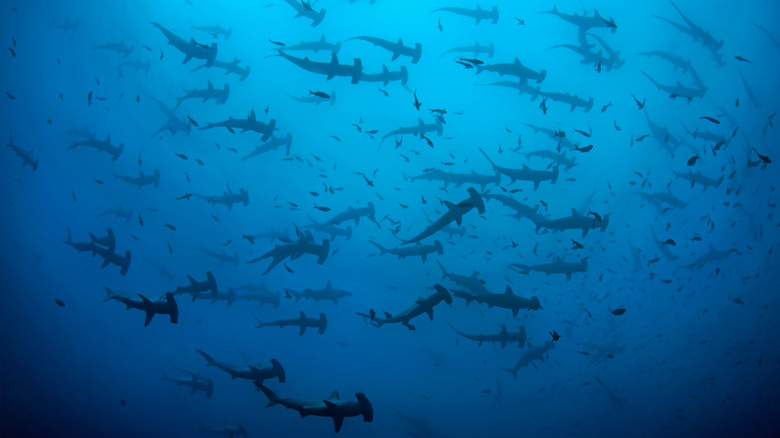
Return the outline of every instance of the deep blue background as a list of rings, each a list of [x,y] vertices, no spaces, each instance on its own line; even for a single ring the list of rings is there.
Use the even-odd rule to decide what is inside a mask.
[[[41,165],[33,174],[9,148],[2,148],[1,170],[0,436],[191,436],[199,432],[198,419],[213,427],[243,423],[252,436],[308,436],[334,433],[330,419],[305,418],[278,406],[265,409],[266,400],[251,384],[206,366],[196,347],[230,363],[282,362],[288,383],[267,382],[281,396],[324,399],[335,388],[344,400],[364,391],[376,410],[373,424],[347,418],[340,436],[403,436],[414,429],[391,410],[426,419],[438,436],[771,436],[779,433],[778,272],[777,163],[749,168],[750,146],[777,160],[778,131],[767,122],[777,110],[779,50],[752,22],[780,37],[776,2],[677,2],[689,18],[726,42],[720,52],[727,64],[717,69],[709,51],[652,14],[683,22],[669,2],[588,2],[584,8],[616,19],[618,32],[593,29],[627,60],[622,68],[600,74],[567,49],[545,50],[556,44],[576,44],[577,28],[547,13],[553,2],[499,2],[500,19],[497,25],[430,10],[455,3],[321,0],[314,7],[328,9],[324,22],[314,29],[284,2],[191,2],[2,2],[0,33],[8,49],[2,53],[2,87],[16,98],[0,97],[0,136],[33,153]],[[557,140],[533,132],[527,123],[564,131],[572,142],[595,145],[591,153],[568,152],[579,164],[562,173],[556,185],[501,182],[515,197],[553,218],[591,209],[612,216],[608,231],[540,233],[526,218],[516,222],[505,207],[490,200],[486,213],[465,215],[466,237],[437,236],[446,249],[426,262],[377,255],[369,239],[394,247],[391,223],[362,220],[350,240],[331,241],[332,255],[321,267],[308,255],[261,275],[267,263],[244,264],[274,245],[262,238],[252,245],[240,236],[326,220],[349,206],[376,205],[376,217],[402,221],[400,237],[415,235],[444,210],[437,200],[462,201],[467,189],[404,178],[434,167],[456,172],[492,173],[478,146],[502,166],[544,168],[550,162],[512,152],[522,137],[522,152],[556,148]],[[322,288],[327,281],[354,294],[339,303],[284,300],[278,309],[241,301],[230,307],[177,297],[181,314],[178,326],[159,315],[144,329],[142,313],[104,299],[103,286],[154,297],[187,283],[187,274],[201,281],[211,269],[221,288],[263,282],[270,290]],[[353,313],[371,308],[398,313],[442,279],[435,259],[456,274],[477,270],[491,292],[502,292],[508,281],[517,295],[540,297],[545,310],[519,313],[456,302],[435,308],[435,320],[415,319],[415,332],[395,324],[373,329]],[[186,100],[176,113],[204,124],[257,112],[259,120],[277,119],[278,135],[294,134],[290,162],[281,149],[242,162],[260,141],[259,134],[209,130],[150,137],[166,120],[151,97],[173,105],[184,89],[205,88],[207,81],[232,87],[227,105]],[[476,86],[509,78],[463,69],[445,49],[477,42],[496,44],[496,53],[487,63],[511,62],[516,57],[531,68],[548,72],[542,88],[596,99],[588,114],[548,100],[546,116],[529,97],[504,88]],[[366,73],[409,68],[409,88],[326,78],[301,70],[275,54],[271,40],[293,44],[322,36],[341,42],[340,62],[361,58]],[[189,72],[202,61],[181,64],[183,57],[151,23],[155,21],[186,39],[210,44],[214,38],[189,26],[217,24],[234,29],[229,40],[218,39],[220,60],[239,58],[253,69],[246,82],[213,68]],[[498,369],[512,367],[525,351],[459,340],[445,321],[471,334],[525,326],[532,345],[543,344],[553,329],[564,335],[545,361],[519,371],[517,381]],[[663,83],[691,85],[690,76],[637,52],[665,50],[690,59],[709,90],[703,100],[673,100],[646,80],[643,70]],[[127,275],[63,244],[68,226],[77,241],[113,228],[119,251],[132,250],[133,260]],[[397,127],[432,121],[431,108],[447,108],[444,136],[429,135],[436,147],[408,135],[397,150],[391,138],[380,145],[379,136]],[[588,256],[589,271],[572,276],[521,275],[506,265],[543,263],[548,256],[574,260]],[[648,116],[688,143],[671,156],[652,137],[630,146],[631,139],[650,132],[631,95],[646,99]],[[64,131],[83,127],[126,147],[118,162],[86,148],[67,150],[74,138]],[[415,66],[363,41],[344,41],[359,34],[423,44],[423,59]],[[325,335],[288,328],[255,328],[254,315],[263,320],[295,317],[300,312],[329,316]],[[211,400],[161,380],[162,372],[179,377],[178,366],[213,377],[216,388]],[[220,194],[227,186],[248,189],[251,204],[228,209],[199,200],[175,201],[183,193]],[[654,192],[669,189],[690,205],[661,213],[635,195],[646,177]],[[674,178],[694,153],[702,157],[692,168],[724,182],[706,190]],[[161,187],[137,189],[111,176],[137,174],[139,153],[145,174],[160,169]],[[707,141],[687,135],[683,127],[736,136],[714,158]],[[240,267],[222,266],[195,248],[218,250],[231,238],[226,250],[241,255]],[[309,89],[337,93],[335,106],[302,104],[287,97],[307,95]],[[687,268],[710,247],[737,252],[719,263]],[[128,58],[91,47],[121,40],[135,48]],[[676,261],[662,258],[650,227],[663,239],[674,238]],[[151,60],[150,73],[116,70],[122,60]],[[133,210],[131,221],[96,215],[120,205]],[[763,103],[759,109],[749,103],[737,66]],[[166,265],[177,277],[168,282],[145,259]],[[581,2],[558,1],[560,12],[583,13]],[[599,377],[623,402],[615,404],[593,377]],[[378,129],[375,140],[351,126],[363,119],[363,130]],[[52,24],[79,20],[75,31],[60,30]],[[327,62],[329,53],[291,53]],[[414,89],[424,106],[418,113],[412,105]],[[571,251],[571,238],[584,243],[585,250]],[[87,93],[107,99],[87,105]],[[324,194],[323,183],[345,190]],[[623,317],[610,314],[617,307],[628,308]],[[573,131],[593,129],[590,140]],[[352,172],[365,172],[374,187]],[[638,267],[629,247],[639,248]],[[609,351],[582,344],[612,345]],[[718,117],[718,126],[699,117]]]

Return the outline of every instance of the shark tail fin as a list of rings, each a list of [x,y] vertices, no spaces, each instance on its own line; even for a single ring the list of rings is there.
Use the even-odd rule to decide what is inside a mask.
[[[318,258],[317,263],[319,264],[323,264],[327,259],[330,251],[330,247],[329,240],[327,239],[323,239],[323,242],[321,246],[318,250]]]
[[[382,254],[383,254],[387,253],[388,249],[382,246],[376,242],[372,240],[369,240],[369,242],[379,249],[381,253]]]
[[[111,160],[113,162],[117,161],[117,160],[123,151],[124,147],[124,145],[123,143],[119,145]]]
[[[556,183],[559,175],[559,166],[555,166],[552,172],[551,183],[554,184]]]
[[[441,263],[438,260],[436,261],[440,268],[442,272],[442,279],[440,280],[443,280],[447,277],[448,273]]]
[[[470,194],[470,199],[479,212],[479,214],[483,214],[485,212],[485,208],[484,201],[476,190],[471,186],[468,190],[469,196]]]
[[[516,381],[517,375],[517,369],[515,368],[500,368],[500,370],[508,372],[512,374],[515,381]]]
[[[417,64],[421,57],[422,51],[422,47],[421,43],[416,43],[413,53],[411,62],[414,64]]]
[[[352,79],[351,83],[356,85],[359,81],[362,74],[362,62],[359,58],[355,58],[354,61],[354,65],[352,68],[352,74],[351,72]],[[324,14],[324,9],[323,12]]]
[[[273,406],[277,404],[279,399],[278,395],[260,383],[259,388],[269,400],[269,403],[265,406],[268,407]]]

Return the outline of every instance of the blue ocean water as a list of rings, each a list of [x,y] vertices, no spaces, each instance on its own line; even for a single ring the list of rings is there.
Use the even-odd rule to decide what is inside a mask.
[[[777,130],[780,7],[774,1],[734,2],[493,2],[311,1],[227,2],[193,1],[120,1],[2,2],[1,136],[15,147],[2,147],[2,290],[0,301],[0,436],[207,436],[216,432],[278,437],[329,436],[344,415],[340,436],[400,437],[533,436],[780,436],[778,295]],[[157,313],[147,325],[140,294],[176,317]],[[426,250],[426,257],[384,254],[379,248]],[[298,330],[300,313],[328,325]],[[262,386],[254,384],[249,365],[267,370]],[[328,45],[315,52],[294,46],[323,39]],[[283,379],[271,372],[273,359],[285,370]],[[152,176],[150,185],[136,186],[138,176]],[[337,230],[320,232],[312,224],[329,224]],[[517,336],[501,345],[502,329]],[[284,328],[262,325],[290,319]],[[389,82],[374,82],[387,68]],[[350,293],[332,301],[333,289]]]

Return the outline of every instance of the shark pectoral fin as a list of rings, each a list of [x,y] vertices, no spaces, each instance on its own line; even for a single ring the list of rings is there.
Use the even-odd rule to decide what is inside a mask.
[[[568,282],[571,278],[572,274],[571,272],[567,272],[566,274],[567,280]]]
[[[462,216],[458,216],[455,220],[456,224],[459,226],[461,226],[462,222]]]
[[[307,326],[303,325],[301,325],[300,328],[299,336],[301,336],[305,333]]]
[[[188,54],[187,54],[184,59],[182,63],[183,64],[187,63],[188,62],[192,59],[192,56]]]
[[[421,256],[423,264],[424,263],[425,263],[427,259],[427,254],[422,254]]]
[[[430,308],[426,310],[426,312],[431,320],[433,320],[433,307],[430,307]]]
[[[147,310],[146,312],[146,316],[145,320],[144,327],[148,326],[152,319],[154,315],[155,314],[151,311]]]
[[[110,260],[107,258],[106,258],[101,266],[101,268],[104,268],[110,264]]]
[[[537,190],[540,184],[540,181],[538,180],[534,180],[534,190]]]
[[[333,419],[334,421],[335,431],[337,434],[340,430],[342,426],[344,418],[343,416],[334,416]]]

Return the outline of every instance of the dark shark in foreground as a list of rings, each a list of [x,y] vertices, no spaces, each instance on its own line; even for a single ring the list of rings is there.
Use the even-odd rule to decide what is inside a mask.
[[[93,46],[93,51],[94,49],[101,50],[107,50],[116,52],[120,54],[125,58],[133,51],[134,46],[126,46],[123,40],[118,43],[108,43],[101,45],[97,45]]]
[[[192,276],[188,276],[189,284],[184,286],[178,286],[172,294],[174,295],[187,294],[192,294],[192,301],[194,302],[198,297],[201,292],[211,292],[212,297],[219,294],[215,277],[214,276],[211,271],[207,271],[206,275],[207,279],[201,282],[196,281]]]
[[[187,63],[193,58],[206,60],[205,65],[210,67],[214,64],[217,54],[217,43],[213,43],[209,46],[197,43],[192,37],[188,42],[169,31],[158,23],[150,23],[160,30],[168,40],[168,44],[173,46],[186,55],[182,63]]]
[[[357,402],[340,401],[338,392],[334,390],[328,399],[302,400],[287,398],[282,398],[272,391],[264,386],[259,387],[270,401],[265,407],[273,406],[279,404],[288,408],[298,411],[303,418],[309,415],[331,417],[334,422],[335,432],[338,433],[342,426],[344,418],[362,415],[365,422],[373,422],[373,408],[370,402],[363,393],[356,393]]]
[[[327,318],[324,313],[320,313],[319,319],[313,318],[309,318],[302,312],[300,312],[299,318],[286,319],[263,322],[256,317],[255,318],[258,324],[256,328],[261,328],[271,326],[277,326],[281,328],[288,326],[298,326],[300,329],[299,335],[303,335],[308,327],[317,328],[317,334],[324,334],[327,327]]]
[[[258,386],[263,384],[264,380],[275,378],[281,383],[286,382],[286,372],[277,359],[271,359],[271,366],[263,368],[259,364],[255,365],[250,365],[243,367],[230,365],[216,360],[213,357],[201,350],[195,350],[207,360],[209,366],[213,366],[230,374],[232,379],[240,378],[253,381]]]
[[[452,297],[447,289],[437,283],[433,288],[437,291],[426,298],[419,297],[412,306],[397,314],[383,318],[372,317],[371,315],[359,312],[355,312],[364,318],[368,318],[371,324],[377,327],[380,327],[385,324],[394,323],[399,323],[412,330],[415,328],[409,324],[410,320],[424,313],[428,314],[430,320],[433,320],[433,308],[443,301],[448,304],[452,304]]]

